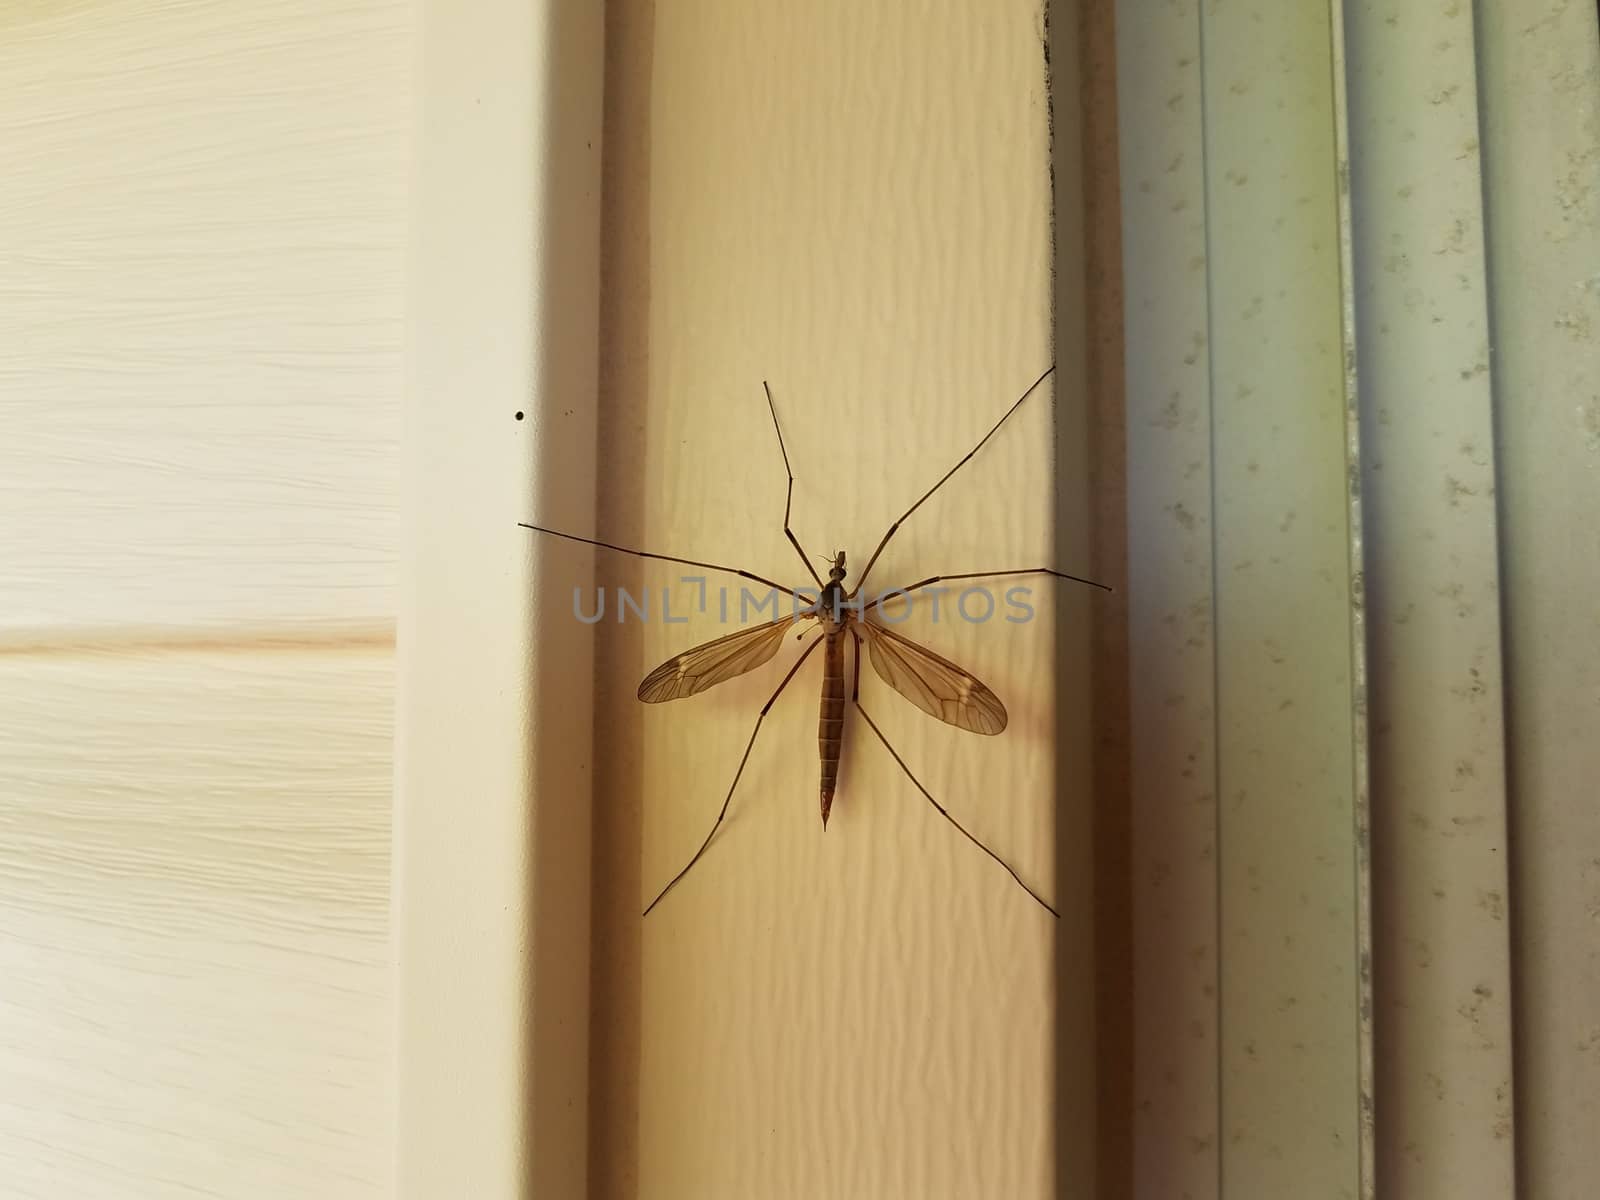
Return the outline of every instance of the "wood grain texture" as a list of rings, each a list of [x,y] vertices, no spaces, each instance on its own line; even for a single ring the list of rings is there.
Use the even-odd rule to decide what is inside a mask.
[[[8,981],[1,1004],[0,1172],[13,1196],[388,1196],[392,1079],[387,905],[392,653],[381,649],[350,655],[113,654],[0,663],[0,970]]]
[[[401,329],[407,58],[404,6],[383,0],[341,6],[119,2],[11,10],[0,52],[8,92],[0,136],[12,172],[0,224],[0,407],[9,432],[0,444],[0,552],[13,567],[0,580],[0,627],[366,618],[394,613],[399,428],[395,417]]]
[[[407,8],[383,0],[342,5],[106,2],[10,6],[0,18],[0,72],[7,80],[0,153],[11,165],[0,229],[0,649],[0,1025],[0,1170],[8,1196],[387,1196],[392,1182],[392,995],[387,914],[398,511],[398,426],[409,44]]]

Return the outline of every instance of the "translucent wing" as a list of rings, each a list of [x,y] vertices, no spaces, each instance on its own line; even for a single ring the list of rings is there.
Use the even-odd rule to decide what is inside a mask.
[[[758,667],[773,657],[796,618],[791,616],[770,623],[737,632],[690,649],[665,662],[648,674],[638,688],[638,699],[652,703],[687,697]]]
[[[1001,701],[986,685],[958,666],[887,627],[863,620],[856,623],[866,638],[873,667],[884,681],[922,710],[947,723],[972,732],[988,735],[998,734],[1007,726],[1007,713]]]

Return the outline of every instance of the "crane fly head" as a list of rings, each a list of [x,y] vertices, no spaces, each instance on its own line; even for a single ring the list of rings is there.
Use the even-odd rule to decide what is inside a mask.
[[[836,554],[830,567],[829,576],[829,583],[835,583],[842,581],[846,574],[846,552],[840,549]]]

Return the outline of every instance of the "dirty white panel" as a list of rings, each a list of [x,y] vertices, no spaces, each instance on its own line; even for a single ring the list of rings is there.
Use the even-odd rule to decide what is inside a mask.
[[[1477,74],[1470,8],[1423,10],[1382,2],[1349,7],[1352,188],[1364,443],[1365,600],[1370,637],[1373,815],[1377,995],[1379,1180],[1382,1191],[1402,1196],[1501,1197],[1513,1194],[1511,971],[1497,532]]]
[[[1512,914],[1517,972],[1517,1127],[1520,1182],[1533,1200],[1587,1193],[1600,1173],[1600,1015],[1594,998],[1600,994],[1600,809],[1595,805],[1600,714],[1600,530],[1592,516],[1600,507],[1600,303],[1600,33],[1592,4],[1483,5],[1480,44],[1489,266],[1502,557],[1512,863]]]
[[[1211,338],[1218,805],[1221,1195],[1354,1197],[1359,1187],[1358,893],[1355,842],[1355,698],[1352,680],[1352,563],[1347,491],[1345,358],[1340,271],[1332,27],[1326,10],[1266,5],[1241,9],[1223,5],[1204,13],[1206,197]]]
[[[1169,5],[1155,21],[1145,6],[1123,6],[1119,31],[1128,364],[1130,631],[1136,807],[1134,838],[1137,1195],[1152,1197],[1359,1196],[1371,1188],[1363,948],[1365,933],[1359,552],[1350,469],[1356,421],[1342,253],[1340,27],[1326,9]]]
[[[1128,11],[1120,31],[1129,383],[1129,539],[1136,816],[1134,836],[1137,1194],[1144,1196],[1356,1196],[1362,1186],[1360,963],[1361,898],[1356,840],[1359,787],[1345,365],[1332,26],[1327,11],[1189,5],[1167,9],[1156,23]]]
[[[409,37],[405,5],[106,3],[9,6],[0,18],[0,153],[9,167],[0,227],[0,613],[0,954],[4,976],[0,1172],[14,1196],[388,1195],[392,1179],[392,1044],[387,911],[401,318]]]
[[[1355,1196],[1361,1187],[1360,891],[1356,838],[1359,783],[1347,447],[1348,438],[1334,85],[1335,27],[1316,10],[1177,6],[1156,23],[1129,18],[1120,31],[1129,383],[1129,519],[1136,783],[1135,897],[1138,1195],[1302,1195]]]

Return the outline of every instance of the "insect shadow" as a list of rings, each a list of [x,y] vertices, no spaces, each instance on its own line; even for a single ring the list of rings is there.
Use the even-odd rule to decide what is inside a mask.
[[[845,662],[847,645],[853,650],[849,701],[919,792],[948,823],[1003,868],[1028,895],[1057,918],[1061,914],[1024,881],[1008,863],[965,828],[920,782],[859,701],[862,644],[876,673],[898,693],[931,716],[968,732],[995,736],[1007,727],[1007,710],[993,691],[969,672],[883,623],[882,604],[891,596],[903,597],[940,583],[1010,576],[1045,575],[1111,592],[1107,585],[1047,567],[1011,568],[930,576],[870,599],[861,593],[876,561],[900,527],[989,441],[1055,369],[1053,363],[1032,383],[978,442],[886,530],[854,585],[846,591],[846,551],[834,553],[825,583],[790,526],[794,478],[769,385],[762,383],[788,477],[783,532],[818,587],[812,596],[741,568],[634,549],[520,521],[520,528],[641,558],[665,561],[733,575],[770,587],[790,597],[794,610],[787,616],[710,641],[680,653],[650,672],[638,687],[639,700],[654,703],[686,698],[763,665],[773,658],[789,632],[804,622],[816,622],[800,635],[815,635],[762,707],[717,817],[699,848],[643,911],[646,917],[701,859],[721,826],[765,718],[810,655],[822,645],[824,662],[818,732],[821,818],[825,829],[837,786],[846,705]]]

